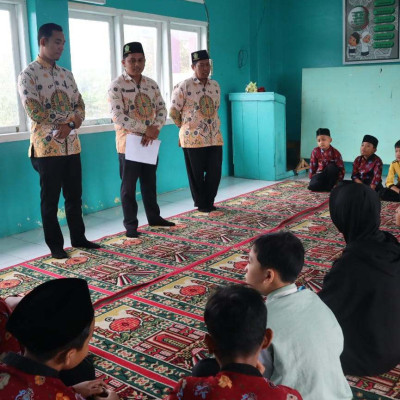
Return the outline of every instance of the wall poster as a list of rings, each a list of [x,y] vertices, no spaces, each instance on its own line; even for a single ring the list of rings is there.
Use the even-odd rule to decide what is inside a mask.
[[[352,64],[390,62],[399,62],[399,0],[343,0],[344,21],[343,22],[344,31],[343,38],[344,43],[343,52],[343,60],[344,64]]]

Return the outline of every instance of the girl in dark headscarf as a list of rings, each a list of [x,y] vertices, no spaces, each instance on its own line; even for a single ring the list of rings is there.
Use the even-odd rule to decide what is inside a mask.
[[[346,246],[341,257],[336,260],[324,280],[323,288],[319,294],[322,300],[331,308],[343,330],[344,338],[344,348],[341,358],[344,373],[354,375],[377,375],[388,371],[400,363],[400,245],[395,237],[389,233],[379,230],[380,222],[380,201],[377,193],[364,184],[350,184],[337,187],[332,191],[329,204],[332,221],[345,238]]]

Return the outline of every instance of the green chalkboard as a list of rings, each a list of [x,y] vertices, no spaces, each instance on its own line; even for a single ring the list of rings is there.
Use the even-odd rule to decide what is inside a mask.
[[[386,165],[394,160],[394,143],[400,139],[400,65],[363,65],[363,66],[328,68],[320,68],[302,69],[302,113],[301,136],[301,156],[309,159],[312,149],[316,146],[315,133],[319,127],[330,128],[333,140],[332,145],[340,151],[345,161],[351,162],[359,155],[362,138],[364,134],[370,134],[376,136],[379,140],[377,153]]]

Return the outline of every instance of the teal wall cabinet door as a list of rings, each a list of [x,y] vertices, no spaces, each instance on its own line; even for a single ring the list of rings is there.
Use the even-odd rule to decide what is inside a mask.
[[[286,100],[284,96],[271,92],[261,93],[232,93],[228,95],[231,102],[232,117],[233,149],[234,176],[238,177],[273,181],[280,180],[293,175],[293,171],[286,171],[286,114],[285,110]]]

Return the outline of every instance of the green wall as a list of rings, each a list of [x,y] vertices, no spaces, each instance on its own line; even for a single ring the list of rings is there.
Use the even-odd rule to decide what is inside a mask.
[[[301,125],[301,94],[302,68],[333,67],[342,65],[342,0],[307,0],[303,1],[293,0],[268,0],[269,9],[267,21],[268,29],[267,41],[270,48],[269,56],[265,61],[265,67],[269,72],[269,89],[285,96],[287,101],[287,139],[300,141]]]
[[[220,111],[221,125],[225,142],[224,150],[223,175],[229,175],[232,170],[231,132],[228,93],[242,91],[250,79],[250,57],[240,69],[238,63],[238,50],[245,50],[251,57],[251,23],[252,3],[258,7],[262,0],[207,0],[210,22],[210,51],[214,64],[214,77],[221,85],[221,107]],[[36,228],[41,225],[39,194],[39,176],[32,168],[27,152],[29,140],[7,143],[0,143],[0,188],[0,237]],[[119,203],[119,188],[120,184],[114,132],[97,133],[81,135],[83,176],[83,212],[90,213],[114,206]],[[160,135],[162,142],[157,176],[159,193],[169,191],[188,186],[182,150],[178,146],[178,129],[171,125],[163,128]],[[68,29],[67,0],[27,0],[30,40],[32,59],[37,57],[36,28],[45,22],[55,22],[63,26],[67,40],[65,50],[59,64],[70,68],[70,53],[68,39]],[[107,6],[180,18],[206,21],[205,9],[203,4],[178,0],[148,0],[142,3],[130,0],[107,0]],[[63,214],[63,201],[60,201],[60,221],[65,224]]]
[[[40,26],[46,23],[52,22],[62,26],[66,40],[63,54],[59,61],[61,65],[68,69],[71,69],[71,63],[69,42],[68,13],[68,2],[64,0],[26,0],[29,29],[29,41],[32,59],[35,59],[38,53],[37,32]]]

